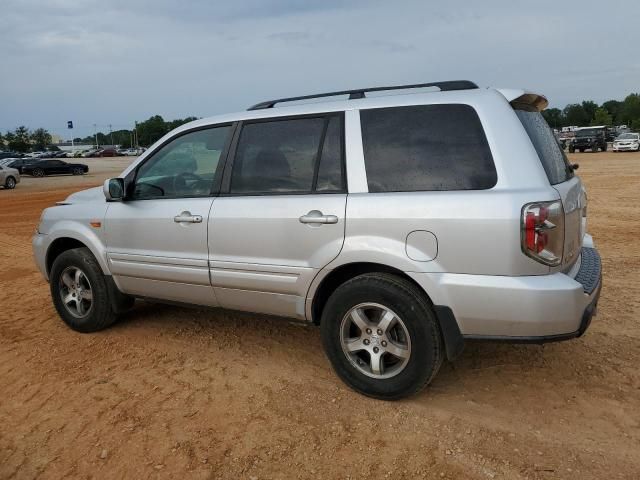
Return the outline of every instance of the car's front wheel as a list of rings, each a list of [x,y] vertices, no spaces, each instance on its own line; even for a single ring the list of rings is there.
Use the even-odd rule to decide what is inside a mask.
[[[8,176],[5,182],[5,188],[10,189],[14,189],[16,185],[16,181],[14,177]]]
[[[56,258],[51,268],[50,281],[50,289],[54,305],[59,315],[68,326],[77,331],[85,333],[101,330],[113,324],[116,318],[110,302],[108,288],[102,271],[96,260],[87,248],[78,248],[65,251]]]
[[[370,273],[353,278],[337,288],[328,300],[324,308],[321,321],[322,338],[325,350],[338,376],[353,389],[366,395],[381,399],[394,400],[414,394],[428,384],[437,372],[443,360],[444,353],[439,326],[433,310],[422,292],[413,284],[402,278],[384,273]]]
[[[40,168],[37,168],[32,171],[32,175],[35,177],[42,177],[45,175],[45,171],[44,170]]]
[[[82,175],[84,173],[83,169],[79,167],[75,167],[74,169],[73,167],[72,174],[75,175]]]

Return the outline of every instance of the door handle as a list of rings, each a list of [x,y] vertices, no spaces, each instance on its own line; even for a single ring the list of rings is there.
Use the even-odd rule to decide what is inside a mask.
[[[174,222],[177,223],[201,223],[202,221],[202,216],[200,215],[193,215],[188,211],[183,211],[178,215],[174,217]]]
[[[299,217],[299,221],[304,224],[338,224],[338,217],[334,215],[323,215],[321,211],[317,210],[313,210],[304,215]]]

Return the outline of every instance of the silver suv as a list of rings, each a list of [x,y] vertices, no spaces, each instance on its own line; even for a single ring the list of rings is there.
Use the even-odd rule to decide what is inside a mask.
[[[596,309],[601,283],[600,257],[586,231],[586,198],[584,188],[539,112],[548,104],[543,96],[521,90],[480,89],[469,80],[349,91],[263,102],[244,112],[194,121],[166,134],[117,178],[107,180],[102,188],[87,189],[44,211],[33,241],[36,262],[50,285],[53,302],[61,318],[76,331],[93,332],[107,327],[138,298],[247,311],[297,319],[320,327],[325,350],[337,374],[355,390],[377,398],[396,399],[416,392],[432,380],[444,359],[455,359],[467,341],[480,340],[541,343],[578,337],[585,332]],[[345,100],[300,104],[306,99],[344,95]],[[404,89],[403,95],[368,95],[368,91]],[[435,87],[440,91],[410,90],[419,87]]]

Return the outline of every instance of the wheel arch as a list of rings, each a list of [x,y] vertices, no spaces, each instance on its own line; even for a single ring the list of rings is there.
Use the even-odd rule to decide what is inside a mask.
[[[56,258],[61,254],[66,251],[77,248],[88,248],[102,269],[103,273],[108,274],[108,272],[104,257],[97,252],[90,242],[86,241],[86,239],[81,239],[74,236],[66,236],[61,236],[52,241],[48,247],[45,258],[45,263],[47,278],[50,276],[51,268]]]
[[[403,271],[385,264],[364,262],[355,262],[342,265],[330,271],[320,282],[314,291],[309,293],[312,297],[306,300],[311,303],[307,311],[309,321],[316,325],[320,325],[322,311],[328,299],[335,289],[345,282],[361,274],[379,272],[392,274],[407,281],[416,287],[425,297],[432,308],[440,328],[447,358],[452,361],[460,355],[464,348],[464,339],[454,315],[450,307],[445,305],[436,305],[427,291],[414,279]]]
[[[377,272],[393,274],[408,281],[419,289],[425,296],[431,305],[434,304],[426,291],[412,278],[404,272],[394,267],[380,263],[368,262],[355,262],[342,265],[328,272],[320,282],[313,292],[309,292],[312,296],[310,301],[309,320],[316,325],[319,325],[323,309],[326,302],[335,289],[347,281],[359,275]]]

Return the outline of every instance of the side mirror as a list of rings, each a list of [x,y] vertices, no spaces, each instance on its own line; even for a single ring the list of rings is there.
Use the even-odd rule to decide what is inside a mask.
[[[124,197],[124,179],[120,178],[112,178],[105,181],[103,185],[103,190],[105,197],[107,201],[121,201]]]

